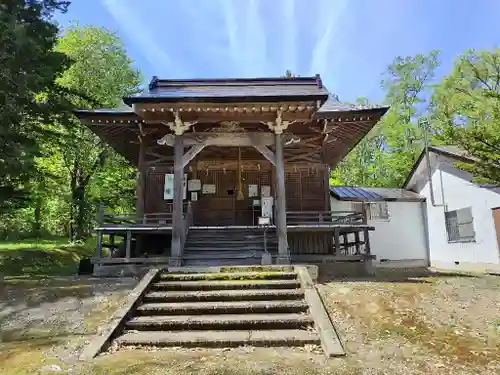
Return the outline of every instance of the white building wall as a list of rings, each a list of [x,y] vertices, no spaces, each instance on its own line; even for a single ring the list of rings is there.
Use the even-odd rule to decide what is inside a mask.
[[[458,170],[453,174],[449,172],[452,167],[452,162],[442,158],[432,176],[433,187],[436,204],[443,204],[442,183],[444,195],[444,201],[447,205],[449,211],[472,206],[473,224],[476,236],[474,242],[461,242],[449,243],[446,229],[444,207],[434,207],[431,202],[429,184],[428,181],[419,193],[427,198],[427,209],[431,266],[445,269],[475,267],[487,267],[500,264],[499,253],[491,208],[500,206],[500,194],[471,183],[469,174]],[[470,179],[463,179],[466,175]]]
[[[394,262],[409,266],[428,266],[429,261],[426,238],[425,223],[425,219],[423,210],[425,206],[422,202],[387,202],[389,211],[389,220],[368,220],[368,224],[375,227],[375,231],[370,231],[370,242],[372,254],[376,255],[376,264],[382,260],[387,261],[388,264]],[[347,201],[339,201],[333,198],[331,200],[331,210],[334,211],[352,210],[352,203]]]

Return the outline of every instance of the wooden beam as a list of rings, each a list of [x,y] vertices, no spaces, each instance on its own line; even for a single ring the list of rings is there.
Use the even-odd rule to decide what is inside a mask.
[[[184,134],[184,146],[191,146],[201,144],[209,146],[249,147],[253,146],[253,139],[260,144],[268,146],[274,144],[273,134],[269,133],[248,134],[248,133],[193,133],[189,134]],[[167,134],[156,142],[161,145],[173,146],[175,141],[175,136],[171,134]]]
[[[258,151],[274,166],[276,166],[276,158],[275,154],[264,145],[260,144],[254,144],[253,147]]]
[[[183,156],[182,163],[183,168],[203,150],[206,146],[206,144],[202,143],[198,144],[196,144],[192,146],[191,147]]]

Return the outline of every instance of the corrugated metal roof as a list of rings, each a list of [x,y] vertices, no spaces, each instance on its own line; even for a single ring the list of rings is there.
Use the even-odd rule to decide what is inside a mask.
[[[425,197],[413,192],[407,190],[396,188],[383,188],[361,187],[332,186],[334,187],[330,187],[331,194],[337,199],[351,201],[349,200],[366,201],[424,201]]]

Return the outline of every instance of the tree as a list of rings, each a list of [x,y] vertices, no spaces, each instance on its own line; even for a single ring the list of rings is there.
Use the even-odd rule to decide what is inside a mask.
[[[50,117],[50,111],[46,103],[35,100],[37,93],[44,92],[51,96],[59,92],[55,80],[68,65],[69,61],[63,53],[53,50],[57,40],[58,27],[50,20],[55,11],[65,12],[69,4],[69,1],[47,0],[11,0],[0,4],[0,108],[0,152],[2,156],[0,160],[0,212],[25,203],[28,197],[29,178],[35,170],[34,159],[40,153],[36,138],[40,131],[39,125]]]
[[[429,54],[395,58],[384,74],[382,85],[386,92],[384,103],[390,106],[390,110],[375,127],[342,162],[332,175],[339,182],[351,185],[397,187],[401,186],[411,167],[416,160],[422,148],[423,133],[418,124],[418,119],[424,114],[427,102],[430,95],[431,84],[435,70],[438,65],[438,51],[431,51]],[[368,104],[367,99],[358,99],[358,104]]]
[[[476,161],[472,163],[458,163],[457,166],[473,174],[477,182],[485,182],[500,185],[500,49],[496,48],[492,50],[483,50],[479,51],[469,50],[457,59],[451,72],[436,88],[432,102],[432,119],[440,128],[443,142],[455,144],[466,151]]]
[[[59,137],[51,143],[52,155],[64,167],[61,171],[67,184],[70,203],[69,219],[70,225],[69,233],[72,239],[83,239],[88,235],[96,200],[106,199],[106,194],[132,197],[131,188],[135,174],[133,168],[129,165],[76,118],[62,120],[54,125]],[[74,63],[57,80],[58,84],[69,91],[79,90],[85,94],[86,98],[76,95],[70,95],[69,99],[75,108],[90,108],[101,107],[114,108],[122,105],[121,98],[137,91],[141,80],[141,74],[132,67],[132,62],[128,57],[119,38],[113,33],[101,28],[73,26],[67,29],[57,43],[56,50],[68,56]],[[115,176],[112,182],[102,177],[107,174]],[[98,196],[88,196],[90,192],[98,193]],[[98,173],[101,178],[97,181],[93,180]],[[102,188],[93,187],[94,183]],[[108,188],[108,192],[101,187]]]

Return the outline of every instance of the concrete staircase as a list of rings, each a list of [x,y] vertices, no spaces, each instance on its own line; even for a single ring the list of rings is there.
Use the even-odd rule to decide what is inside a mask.
[[[183,265],[188,267],[199,266],[242,265],[252,265],[261,264],[262,255],[264,254],[264,233],[262,228],[246,228],[202,229],[193,228],[189,231],[184,248]],[[275,258],[277,254],[277,238],[275,229],[268,229],[266,236],[267,251]]]
[[[120,346],[146,346],[150,345],[166,347],[232,347],[245,345],[260,346],[301,346],[307,344],[322,344],[314,326],[314,321],[309,312],[309,306],[304,297],[304,293],[293,267],[274,268],[262,271],[262,267],[239,267],[235,270],[224,270],[222,266],[220,273],[160,273],[147,289],[139,305],[128,313],[123,329],[114,341]]]

